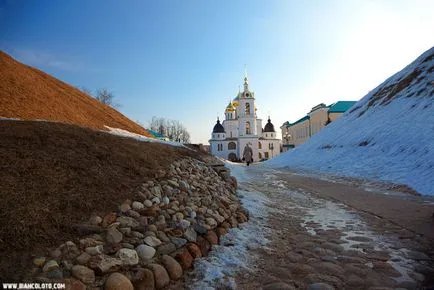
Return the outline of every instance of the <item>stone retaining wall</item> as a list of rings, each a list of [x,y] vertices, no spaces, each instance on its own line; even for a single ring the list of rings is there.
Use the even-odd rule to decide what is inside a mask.
[[[68,289],[133,289],[133,284],[135,289],[161,289],[169,285],[170,280],[179,280],[185,271],[193,266],[193,260],[207,255],[211,249],[230,228],[247,221],[249,215],[241,206],[236,194],[236,179],[230,176],[228,169],[215,158],[208,158],[205,163],[192,158],[187,158],[172,163],[168,170],[156,172],[154,179],[143,183],[136,193],[132,194],[132,200],[127,200],[119,206],[117,212],[108,213],[104,216],[92,216],[86,224],[76,225],[81,236],[74,241],[68,241],[44,256],[36,257],[33,262],[34,268],[30,275],[32,281],[44,282],[65,281]]]

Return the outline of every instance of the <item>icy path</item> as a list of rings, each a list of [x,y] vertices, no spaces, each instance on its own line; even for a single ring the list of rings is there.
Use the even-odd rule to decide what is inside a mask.
[[[433,262],[433,249],[428,249],[432,240],[427,240],[395,224],[371,214],[349,207],[339,202],[321,198],[321,189],[315,192],[296,186],[287,180],[287,172],[255,167],[246,167],[234,164],[228,164],[233,175],[237,177],[239,184],[239,195],[243,204],[250,212],[250,220],[238,229],[233,229],[222,240],[221,245],[214,247],[210,256],[196,261],[194,271],[190,273],[186,284],[191,289],[307,289],[311,287],[327,287],[322,289],[368,289],[372,287],[419,289],[424,285],[431,285],[428,277],[434,277]]]

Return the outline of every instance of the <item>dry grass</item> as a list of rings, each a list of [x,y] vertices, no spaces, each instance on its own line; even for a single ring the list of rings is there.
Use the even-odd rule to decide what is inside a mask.
[[[88,219],[92,213],[105,213],[115,210],[123,200],[133,197],[133,193],[143,181],[153,179],[158,169],[167,167],[171,162],[186,156],[201,155],[193,151],[157,143],[139,142],[133,139],[117,137],[107,133],[59,123],[30,121],[0,121],[0,199],[0,257],[0,280],[19,280],[20,276],[29,265],[29,253],[52,246],[77,236],[73,225]]]
[[[114,109],[99,102],[93,98],[88,96],[77,89],[41,71],[16,61],[4,52],[0,51],[0,117],[15,118],[26,120],[49,120],[78,125],[89,128],[105,130],[104,125],[123,129],[147,136],[151,136],[147,131]]]

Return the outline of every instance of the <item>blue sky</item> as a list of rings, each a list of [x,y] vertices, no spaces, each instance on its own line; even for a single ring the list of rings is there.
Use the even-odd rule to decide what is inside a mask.
[[[269,113],[276,128],[286,121],[294,121],[302,117],[314,106],[321,102],[329,104],[339,100],[358,100],[389,76],[402,68],[434,44],[434,1],[411,0],[372,1],[332,1],[319,0],[315,1],[136,1],[45,1],[0,0],[0,48],[20,61],[38,68],[74,86],[83,86],[93,90],[104,87],[113,91],[121,106],[120,111],[131,119],[147,124],[154,115],[179,120],[188,128],[194,142],[207,142],[218,113],[222,119],[225,106],[235,96],[242,81],[246,63],[249,76],[251,89],[255,91],[259,117],[265,120]]]

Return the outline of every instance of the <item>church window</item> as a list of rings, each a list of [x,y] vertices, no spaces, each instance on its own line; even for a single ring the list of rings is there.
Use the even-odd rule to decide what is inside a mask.
[[[250,115],[250,103],[246,103],[245,106],[245,111],[246,115]]]
[[[250,123],[251,122],[246,122],[246,134],[251,134]]]
[[[220,151],[223,151],[223,144],[218,144],[218,149],[216,150]]]
[[[260,161],[262,159],[262,155],[259,151],[258,156]]]
[[[231,150],[236,149],[236,143],[234,142],[229,142],[228,145],[228,150]]]
[[[217,134],[217,137],[220,138],[220,134]]]
[[[262,145],[261,142],[258,142],[258,149],[262,149]]]

